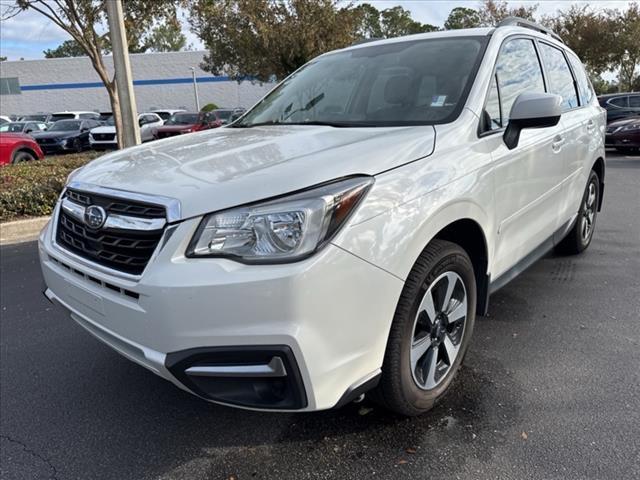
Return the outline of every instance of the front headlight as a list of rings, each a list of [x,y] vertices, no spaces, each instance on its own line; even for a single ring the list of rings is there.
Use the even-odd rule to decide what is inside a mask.
[[[636,123],[628,125],[622,127],[620,131],[631,131],[640,130],[640,123]]]
[[[336,233],[355,210],[373,183],[373,177],[359,177],[350,178],[270,201],[232,209],[208,215],[203,219],[187,249],[187,257],[228,257],[247,263],[264,263],[287,262],[298,260],[311,254],[326,244]]]

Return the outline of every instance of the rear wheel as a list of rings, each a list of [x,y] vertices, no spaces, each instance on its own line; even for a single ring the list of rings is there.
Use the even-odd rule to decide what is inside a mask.
[[[575,224],[571,230],[562,241],[558,244],[557,249],[560,253],[569,254],[578,254],[585,250],[590,244],[594,233],[600,196],[600,183],[598,175],[595,171],[591,171],[583,197]]]
[[[35,160],[35,156],[29,152],[22,150],[24,151],[19,151],[14,154],[13,158],[11,163],[14,164],[22,163]]]
[[[448,389],[461,364],[472,334],[475,319],[476,287],[472,264],[466,252],[457,245],[446,241],[434,240],[423,252],[414,266],[406,282],[393,320],[382,370],[382,377],[377,388],[372,394],[373,398],[384,406],[398,413],[409,416],[415,416],[430,410],[442,397]]]

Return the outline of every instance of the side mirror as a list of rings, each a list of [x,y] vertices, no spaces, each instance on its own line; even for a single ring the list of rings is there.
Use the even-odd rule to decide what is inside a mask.
[[[518,145],[521,130],[525,128],[543,128],[557,125],[560,119],[562,98],[558,95],[546,93],[536,93],[526,92],[519,95],[514,102],[512,106],[509,119],[509,123],[504,133],[503,138],[505,144],[510,151]]]
[[[29,133],[33,132],[33,129],[27,129],[26,128],[25,133],[29,134]]]

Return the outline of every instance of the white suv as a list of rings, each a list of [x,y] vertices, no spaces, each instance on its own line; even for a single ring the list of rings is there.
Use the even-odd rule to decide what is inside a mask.
[[[123,355],[206,400],[239,407],[280,410],[319,410],[340,406],[371,390],[374,399],[402,414],[415,415],[430,409],[450,386],[471,339],[475,317],[486,312],[490,295],[554,246],[578,254],[590,244],[603,193],[605,112],[598,104],[581,62],[552,32],[514,18],[495,28],[448,31],[366,43],[322,55],[292,74],[232,126],[164,140],[107,155],[72,173],[51,221],[41,234],[39,245],[47,297],[67,309],[75,321]]]
[[[95,128],[90,131],[89,139],[91,147],[95,149],[117,148],[116,130],[114,117],[112,116],[106,121],[105,125]],[[154,140],[154,131],[165,123],[160,116],[154,113],[140,113],[138,117],[141,141],[144,142]]]

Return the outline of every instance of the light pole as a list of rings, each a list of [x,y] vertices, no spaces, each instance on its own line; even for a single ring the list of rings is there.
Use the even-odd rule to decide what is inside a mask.
[[[198,89],[197,84],[195,67],[190,67],[192,74],[194,91],[196,110],[196,111],[200,112],[200,106],[199,102]]]
[[[123,132],[121,137],[124,144],[119,147],[128,147],[140,144],[140,134],[137,119],[137,112],[133,87],[123,15],[123,8],[121,0],[106,1],[106,7],[112,47],[116,85],[119,101]]]

